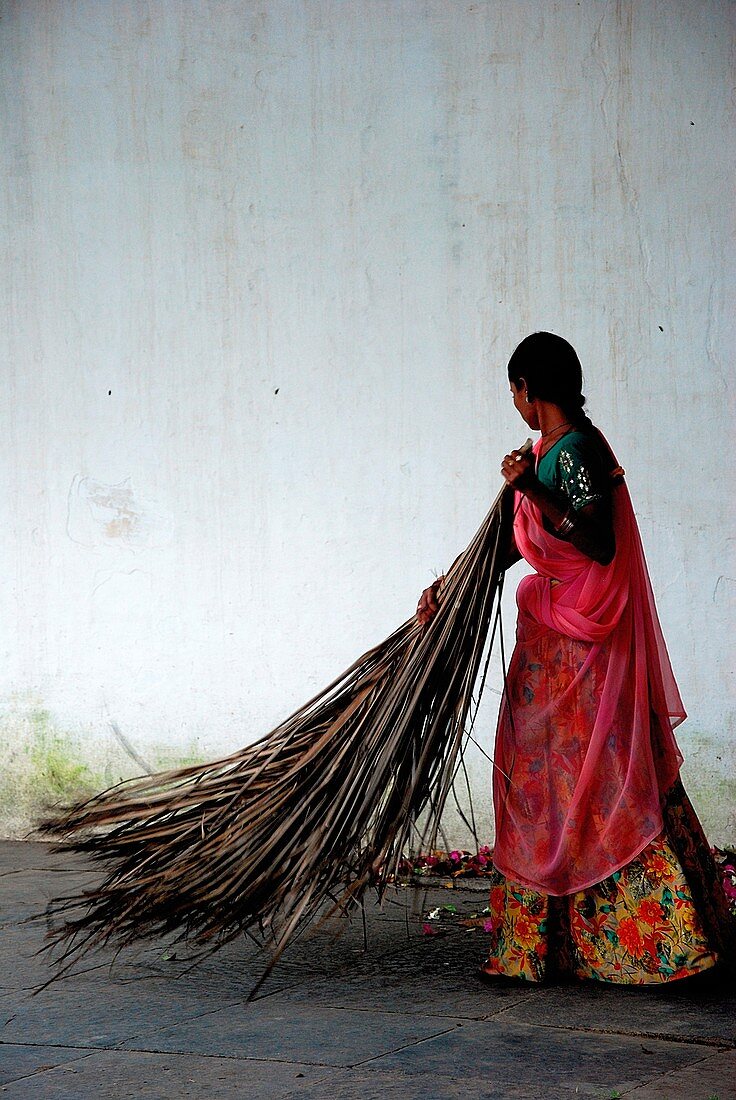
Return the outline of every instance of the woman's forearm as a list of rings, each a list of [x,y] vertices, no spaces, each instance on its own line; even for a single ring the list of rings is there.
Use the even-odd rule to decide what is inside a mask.
[[[564,535],[558,534],[592,560],[604,565],[609,564],[615,554],[615,542],[609,510],[603,507],[592,504],[578,510],[571,509],[569,502],[538,482],[534,485],[525,488],[525,495],[536,504],[555,530],[569,528]]]

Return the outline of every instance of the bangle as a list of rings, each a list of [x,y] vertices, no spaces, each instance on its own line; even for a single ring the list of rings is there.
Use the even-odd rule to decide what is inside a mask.
[[[570,508],[560,522],[554,529],[556,534],[562,538],[568,537],[576,525],[575,512],[573,508]]]

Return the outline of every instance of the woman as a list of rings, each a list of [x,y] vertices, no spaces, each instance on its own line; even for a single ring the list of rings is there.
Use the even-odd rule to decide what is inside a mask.
[[[583,413],[582,370],[574,348],[559,336],[539,331],[523,340],[510,358],[508,374],[515,407],[529,427],[542,433],[530,456],[514,451],[503,459],[502,474],[516,492],[511,563],[522,557],[537,571],[519,584],[517,635],[498,721],[494,765],[495,840],[491,897],[491,950],[479,976],[540,981],[557,975],[633,984],[660,983],[705,972],[733,952],[729,912],[709,847],[677,776],[682,761],[672,730],[685,716],[660,628],[635,518],[622,471],[604,438]],[[422,594],[417,615],[427,623],[436,609],[441,579]]]

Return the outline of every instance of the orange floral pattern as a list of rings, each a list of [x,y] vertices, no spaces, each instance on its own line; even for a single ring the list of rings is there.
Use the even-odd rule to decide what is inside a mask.
[[[632,862],[594,887],[565,897],[552,897],[514,884],[495,871],[490,896],[491,951],[482,969],[487,973],[539,982],[549,976],[550,966],[560,975],[636,985],[664,982],[689,976],[713,966],[718,958],[711,949],[682,868],[665,831]]]

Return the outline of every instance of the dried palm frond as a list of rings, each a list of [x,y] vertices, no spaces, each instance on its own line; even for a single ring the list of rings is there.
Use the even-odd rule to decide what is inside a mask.
[[[462,750],[465,727],[491,623],[497,619],[514,495],[506,488],[501,491],[477,534],[446,575],[437,613],[425,628],[412,618],[358,660],[335,681],[258,742],[220,760],[130,780],[43,820],[41,831],[57,839],[56,849],[83,852],[106,865],[107,878],[83,895],[55,899],[50,913],[63,919],[50,934],[52,946],[64,946],[59,966],[67,969],[88,949],[111,942],[122,946],[145,937],[170,933],[191,945],[215,947],[256,926],[271,930],[276,960],[299,924],[312,918],[329,899],[341,907],[355,903],[371,883],[381,891],[393,875],[419,819],[432,846]]]

